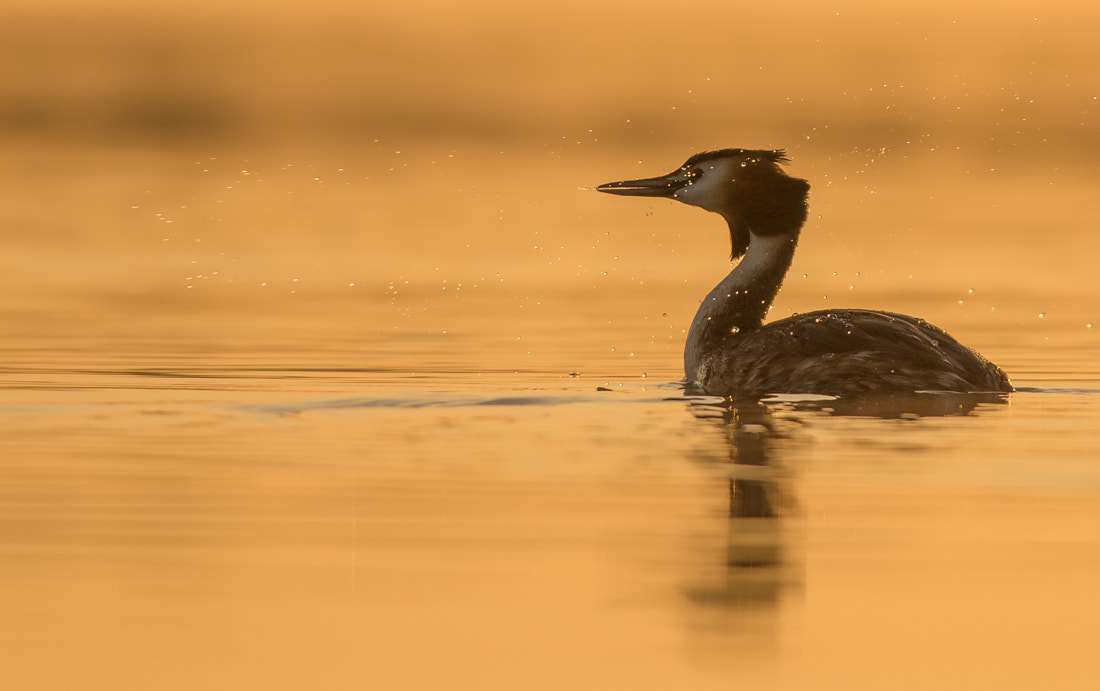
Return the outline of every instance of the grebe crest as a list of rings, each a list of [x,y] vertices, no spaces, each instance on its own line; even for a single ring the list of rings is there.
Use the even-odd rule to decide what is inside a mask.
[[[763,321],[792,262],[799,235],[808,214],[809,182],[787,175],[781,166],[790,162],[783,150],[724,149],[696,154],[668,175],[603,184],[596,189],[609,194],[668,198],[721,215],[729,227],[732,259],[742,258],[732,271],[705,297],[689,329],[684,357],[686,383],[709,394],[746,398],[775,393],[811,393],[843,396],[928,390],[965,392],[1012,391],[1010,381],[1000,369],[926,321],[893,313],[868,310],[827,310],[797,315],[765,325]]]

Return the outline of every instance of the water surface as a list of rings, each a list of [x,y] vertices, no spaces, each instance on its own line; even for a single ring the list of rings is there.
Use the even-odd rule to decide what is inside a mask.
[[[684,38],[684,20],[644,13],[625,21],[593,9],[588,23],[521,14],[498,27],[442,15],[275,14],[249,21],[104,23],[101,35],[26,15],[6,46],[40,72],[6,70],[3,168],[0,292],[0,678],[6,688],[771,688],[1091,688],[1100,672],[1093,649],[1100,632],[1100,367],[1096,158],[1094,44],[1082,18],[1049,10],[1039,18],[931,8],[915,20],[857,13],[858,5],[790,20],[785,51],[751,31],[736,45],[709,43],[685,54],[712,68],[687,85],[679,61],[641,76],[591,69],[595,59]],[[926,317],[1003,366],[1019,389],[1008,397],[922,396],[851,402],[787,396],[736,406],[681,391],[683,337],[700,298],[729,269],[722,221],[686,207],[607,197],[580,189],[616,179],[667,172],[697,149],[784,145],[813,187],[811,217],[773,317],[832,306],[886,309]],[[574,39],[523,39],[523,28],[549,21]]]

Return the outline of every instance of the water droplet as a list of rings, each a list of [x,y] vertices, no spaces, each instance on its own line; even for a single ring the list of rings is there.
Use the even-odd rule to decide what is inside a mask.
[[[735,334],[739,333],[740,329],[738,326],[733,326],[730,331],[731,334]]]
[[[1093,328],[1093,324],[1091,322],[1086,324],[1086,328],[1090,328],[1089,329]]]
[[[1038,315],[1039,318],[1044,318],[1046,315],[1046,313],[1044,312],[1040,312]]]

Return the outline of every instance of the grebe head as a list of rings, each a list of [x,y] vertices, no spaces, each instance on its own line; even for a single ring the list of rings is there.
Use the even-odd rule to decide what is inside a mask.
[[[804,180],[788,176],[779,165],[789,162],[783,150],[724,149],[696,154],[673,172],[660,177],[608,183],[598,186],[597,190],[611,194],[669,198],[722,215],[728,223],[731,234],[732,257],[736,258],[746,252],[751,236],[797,235],[807,216],[806,199],[810,185]]]

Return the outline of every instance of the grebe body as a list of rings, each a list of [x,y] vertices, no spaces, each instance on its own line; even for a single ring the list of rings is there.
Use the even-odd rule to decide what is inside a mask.
[[[742,259],[704,299],[689,330],[684,355],[685,383],[709,394],[749,399],[768,394],[805,393],[844,396],[922,391],[1005,392],[1014,390],[1003,371],[938,328],[918,318],[887,312],[851,309],[826,310],[802,314],[765,324],[764,319],[791,264],[799,235],[807,216],[808,182],[787,175],[779,165],[788,162],[782,151],[729,149],[692,155],[680,168],[662,177],[607,183],[596,189],[610,194],[669,198],[722,215],[729,227],[733,259]]]

